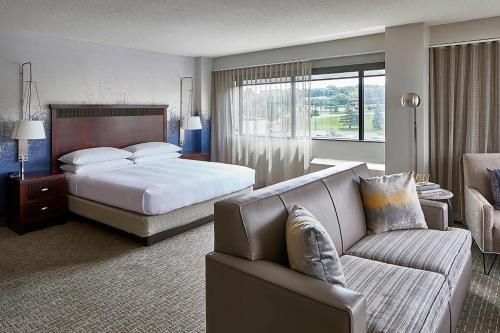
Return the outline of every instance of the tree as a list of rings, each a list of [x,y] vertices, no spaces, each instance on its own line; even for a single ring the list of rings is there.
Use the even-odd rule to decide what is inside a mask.
[[[312,119],[313,117],[314,121],[314,129],[317,129],[317,122],[316,120],[319,115],[319,111],[315,108],[311,111],[310,115]]]
[[[384,123],[383,125],[384,120],[383,120],[379,105],[377,105],[377,106],[375,109],[374,116],[372,120],[372,125],[374,129],[378,131],[382,131]]]
[[[354,108],[348,105],[349,106],[346,106],[345,112],[341,117],[340,122],[344,127],[348,127],[350,129],[354,126],[360,125],[359,124],[359,118],[358,114],[354,109]]]

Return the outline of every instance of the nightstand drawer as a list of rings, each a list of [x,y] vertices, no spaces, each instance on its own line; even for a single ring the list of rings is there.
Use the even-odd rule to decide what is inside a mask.
[[[27,192],[28,201],[42,200],[59,195],[65,192],[65,179],[55,179],[57,180],[42,181],[34,182],[27,184],[26,188]]]
[[[40,200],[35,202],[29,203],[27,206],[27,220],[32,221],[45,220],[52,217],[58,216],[66,212],[66,199],[63,195],[58,197],[56,197],[44,200]]]

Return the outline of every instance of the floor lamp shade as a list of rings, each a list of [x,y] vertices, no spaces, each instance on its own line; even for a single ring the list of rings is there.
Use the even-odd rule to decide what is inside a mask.
[[[37,139],[46,139],[43,123],[42,121],[26,120],[19,120],[15,125],[14,129],[12,133],[12,139],[22,140]]]
[[[401,103],[403,107],[407,108],[411,108],[418,107],[420,104],[420,98],[418,94],[414,93],[406,93],[402,96],[401,101]]]

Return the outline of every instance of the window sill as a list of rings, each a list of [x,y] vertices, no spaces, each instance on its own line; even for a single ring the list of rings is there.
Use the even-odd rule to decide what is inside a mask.
[[[310,139],[314,140],[323,141],[329,141],[348,142],[367,143],[384,143],[385,145],[385,141],[367,140],[346,139],[334,138],[317,138],[313,137]]]

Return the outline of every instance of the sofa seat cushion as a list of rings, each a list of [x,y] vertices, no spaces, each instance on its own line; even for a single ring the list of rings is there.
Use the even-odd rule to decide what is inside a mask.
[[[441,274],[398,266],[347,255],[341,256],[341,262],[346,280],[347,288],[363,294],[366,298],[368,320],[367,332],[435,332],[438,326],[443,313],[448,310],[449,291],[445,279]]]
[[[346,254],[396,265],[439,273],[444,275],[447,279],[451,292],[456,285],[467,259],[470,255],[471,243],[471,236],[468,230],[453,228],[449,228],[448,231],[443,231],[427,229],[417,230],[404,230],[392,231],[384,233],[368,235],[362,239],[348,250]]]

